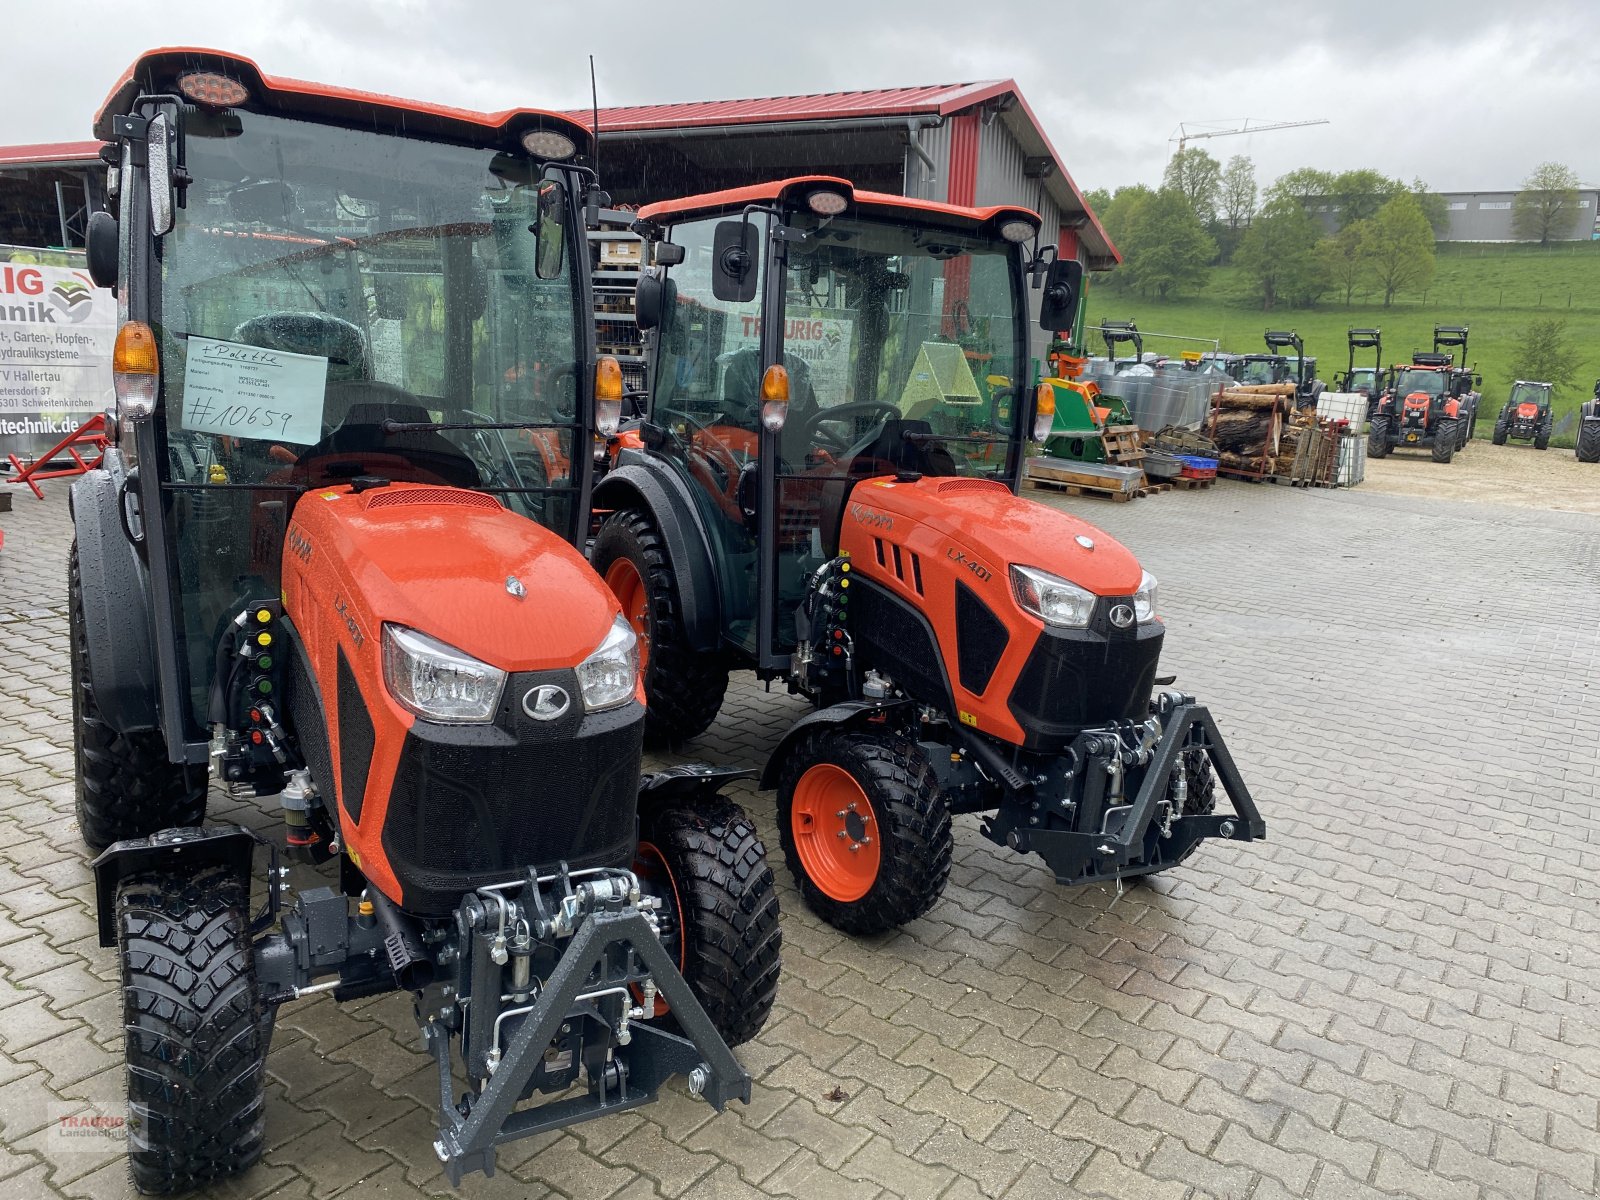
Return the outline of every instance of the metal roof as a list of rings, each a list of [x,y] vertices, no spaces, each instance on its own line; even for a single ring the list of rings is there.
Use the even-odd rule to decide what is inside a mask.
[[[976,104],[1015,87],[1008,81],[987,81],[801,95],[605,108],[600,110],[601,132],[614,132],[743,124],[770,121],[815,121],[861,117],[929,114],[946,115]],[[575,119],[589,119],[590,112],[569,113]]]
[[[1055,164],[1055,172],[1044,181],[1067,218],[1082,212],[1087,218],[1086,234],[1097,257],[1115,262],[1121,258],[1013,79],[1007,79],[774,97],[602,108],[598,113],[600,133],[614,135],[661,130],[693,130],[788,122],[824,124],[858,119],[927,116],[941,119],[994,100],[1008,128],[1029,155],[1048,156]],[[589,121],[593,115],[586,110],[568,113],[574,120]]]
[[[97,160],[101,143],[97,141],[49,143],[0,147],[0,168],[15,166],[29,166],[39,168],[56,167],[80,167],[91,164]]]

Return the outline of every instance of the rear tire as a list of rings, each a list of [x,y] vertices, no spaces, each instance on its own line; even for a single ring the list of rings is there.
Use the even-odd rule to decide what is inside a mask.
[[[1181,811],[1181,816],[1208,815],[1214,811],[1216,780],[1210,757],[1203,749],[1184,750],[1182,758],[1185,776],[1186,794]]]
[[[1576,459],[1581,462],[1600,462],[1600,419],[1590,418],[1580,423],[1575,450]]]
[[[81,835],[88,846],[98,851],[119,840],[142,838],[163,829],[202,824],[206,801],[204,772],[197,770],[190,775],[183,765],[169,762],[164,736],[158,731],[119,733],[104,722],[96,704],[88,666],[89,649],[77,545],[74,541],[69,553],[69,622],[75,770],[75,808]]]
[[[1508,427],[1506,419],[1503,415],[1495,423],[1491,437],[1492,444],[1499,445],[1506,444],[1508,433]]]
[[[1370,418],[1368,442],[1368,456],[1372,458],[1382,458],[1389,454],[1391,447],[1389,439],[1389,427],[1390,419],[1387,414],[1380,413]]]
[[[1436,426],[1431,449],[1432,459],[1435,463],[1447,464],[1451,461],[1456,451],[1458,442],[1458,421],[1454,418],[1442,418]]]
[[[763,842],[740,805],[714,795],[701,804],[680,804],[642,813],[640,858],[648,878],[652,864],[665,867],[678,932],[679,968],[728,1046],[737,1046],[752,1039],[764,1025],[775,1001],[779,979],[782,939],[777,891]],[[683,1032],[669,1011],[658,1018],[670,1032]]]
[[[118,888],[116,907],[121,965],[129,1109],[128,1152],[132,1181],[141,1194],[175,1194],[203,1188],[249,1169],[262,1154],[265,1127],[264,1068],[272,1015],[257,990],[249,932],[248,881],[215,866],[190,875],[154,872],[127,877]]]
[[[950,874],[953,842],[950,810],[935,774],[920,746],[901,736],[825,729],[805,737],[788,756],[780,773],[778,814],[781,844],[805,903],[831,926],[852,935],[889,931],[927,913],[941,896]]]
[[[649,513],[629,508],[614,513],[600,529],[592,554],[593,565],[624,605],[624,614],[640,637],[647,699],[646,735],[656,741],[678,742],[698,737],[712,724],[721,708],[728,684],[728,666],[721,654],[697,651],[688,644],[682,621],[678,586],[657,524]]]

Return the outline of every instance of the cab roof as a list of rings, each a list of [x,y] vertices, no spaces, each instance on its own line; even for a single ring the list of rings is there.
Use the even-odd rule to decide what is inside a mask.
[[[206,48],[170,47],[147,51],[132,64],[110,92],[94,120],[94,134],[105,142],[113,139],[112,118],[127,113],[138,94],[177,92],[177,78],[189,72],[215,72],[243,84],[250,96],[242,107],[261,111],[328,118],[337,121],[485,145],[538,128],[557,131],[571,138],[580,157],[591,154],[592,134],[586,127],[559,113],[535,109],[513,109],[491,114],[264,74],[252,59],[230,52]]]
[[[842,192],[851,206],[846,210],[873,216],[905,218],[919,213],[930,223],[976,232],[980,227],[1010,218],[1023,219],[1038,228],[1041,222],[1037,212],[1021,206],[1002,205],[973,208],[891,194],[856,190],[850,181],[834,176],[812,175],[770,181],[756,185],[653,203],[640,208],[639,219],[645,223],[664,226],[699,217],[736,213],[753,204],[776,204],[798,198],[799,194],[818,189]]]

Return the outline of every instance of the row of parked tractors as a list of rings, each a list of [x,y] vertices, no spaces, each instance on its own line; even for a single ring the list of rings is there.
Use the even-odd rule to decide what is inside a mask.
[[[651,362],[647,388],[626,393],[617,361],[596,354],[587,234],[603,204],[589,130],[534,108],[485,115],[272,77],[235,55],[185,50],[147,53],[117,85],[97,119],[109,206],[89,222],[89,271],[119,296],[113,445],[73,490],[69,584],[78,820],[94,859],[100,938],[121,957],[133,1183],[144,1193],[185,1192],[251,1167],[263,1149],[265,1060],[278,1010],[308,997],[408,992],[439,1082],[435,1152],[449,1181],[492,1170],[502,1144],[647,1103],[673,1075],[718,1108],[752,1090],[731,1049],[763,1028],[781,972],[778,891],[753,821],[722,789],[759,771],[801,899],[824,920],[852,935],[894,930],[937,906],[951,870],[953,814],[978,814],[983,837],[1041,860],[1059,884],[1130,883],[1177,866],[1205,839],[1260,840],[1266,828],[1208,710],[1161,678],[1157,582],[1127,549],[1090,525],[1018,496],[1026,448],[1051,428],[1053,393],[1029,385],[1029,290],[1039,290],[1044,328],[1070,329],[1080,306],[1081,268],[1040,245],[1038,215],[1020,207],[961,208],[859,191],[843,178],[806,177],[655,204],[638,213],[648,264],[635,299]],[[764,763],[641,772],[646,735],[681,744],[709,728],[738,669],[810,702]],[[849,346],[824,364],[804,352],[821,329]],[[246,823],[206,819],[220,796]]]
[[[1398,447],[1430,448],[1434,461],[1446,462],[1474,436],[1481,402],[1482,377],[1466,366],[1468,326],[1435,326],[1432,352],[1414,352],[1410,364],[1383,366],[1380,329],[1355,327],[1347,331],[1350,355],[1348,369],[1336,379],[1337,390],[1367,395],[1369,403],[1369,455],[1381,457]],[[1541,381],[1517,380],[1495,419],[1490,440],[1498,446],[1511,441],[1531,442],[1539,450],[1547,450],[1554,430],[1553,384]],[[1593,398],[1580,406],[1575,453],[1579,462],[1600,462],[1600,383],[1597,379]],[[1358,351],[1372,350],[1373,366],[1357,366]],[[1454,353],[1445,347],[1460,347],[1461,365],[1454,363]]]

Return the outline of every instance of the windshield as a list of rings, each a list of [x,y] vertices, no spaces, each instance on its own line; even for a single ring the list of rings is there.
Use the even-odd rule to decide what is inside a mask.
[[[1418,393],[1423,393],[1431,397],[1443,396],[1445,389],[1445,380],[1442,372],[1432,370],[1404,369],[1399,373],[1394,389],[1397,394],[1403,397]]]
[[[186,147],[190,183],[174,230],[161,240],[159,321],[166,456],[162,466],[173,509],[169,524],[179,576],[197,713],[203,713],[215,627],[252,599],[275,596],[286,519],[297,492],[361,473],[494,491],[511,507],[570,536],[581,358],[586,352],[565,217],[566,195],[560,178],[522,156],[244,112],[188,119]],[[434,422],[479,427],[432,430]]]
[[[1517,383],[1513,390],[1511,402],[1515,404],[1531,403],[1541,405],[1548,403],[1549,389],[1539,384],[1523,383]]]
[[[1371,368],[1356,368],[1350,371],[1348,385],[1351,390],[1367,390],[1374,386],[1377,371]]]
[[[1286,370],[1284,364],[1273,360],[1255,359],[1244,362],[1239,382],[1248,385],[1261,385],[1280,382],[1284,379]]]

